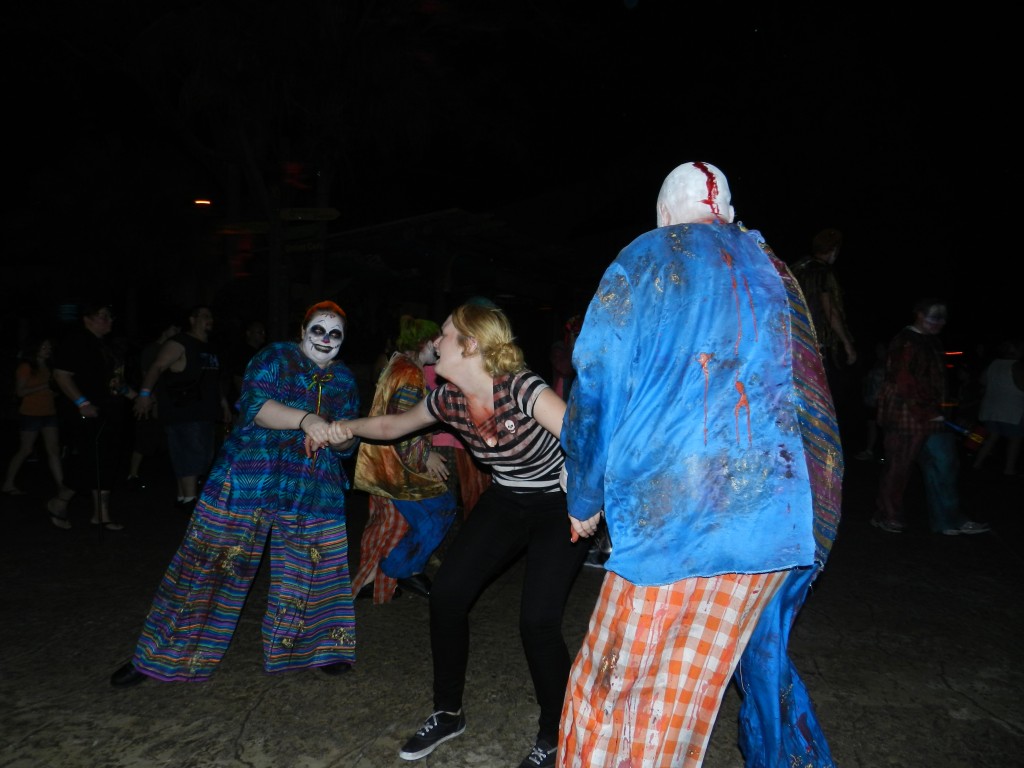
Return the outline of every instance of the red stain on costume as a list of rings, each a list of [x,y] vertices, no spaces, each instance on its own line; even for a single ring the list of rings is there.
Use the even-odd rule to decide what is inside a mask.
[[[714,353],[701,353],[697,356],[697,360],[700,365],[703,372],[705,382],[704,393],[704,412],[703,425],[704,443],[707,444],[707,423],[708,401],[707,401],[709,385],[709,362],[714,358]]]
[[[740,342],[743,334],[742,329],[742,317],[737,287],[737,282],[732,255],[723,249],[720,249],[721,260],[730,274],[730,281],[736,309],[736,321],[737,331],[735,345],[735,351],[738,355]]]
[[[705,174],[708,193],[708,197],[700,202],[704,204],[708,205],[713,214],[717,217],[720,212],[717,201],[719,193],[719,188],[714,174],[710,171],[705,163],[701,162],[695,162],[693,166]]]
[[[815,758],[820,754],[813,736],[813,732],[807,721],[807,713],[803,713],[798,717],[796,725],[801,735],[804,739],[806,744],[805,750],[809,758]]]
[[[734,409],[736,421],[736,432],[737,442],[740,443],[740,431],[739,426],[740,410],[746,410],[746,422],[748,437],[748,444],[752,444],[752,436],[750,416],[750,407],[744,384],[738,378],[735,383],[736,388],[739,393],[739,399]]]
[[[744,290],[747,295],[748,304],[750,309],[750,314],[751,316],[755,342],[758,338],[758,327],[754,305],[754,302],[746,276],[743,279]]]
[[[498,428],[494,418],[494,409],[479,404],[471,398],[467,398],[469,414],[473,425],[479,435],[486,445],[493,448],[498,444]]]

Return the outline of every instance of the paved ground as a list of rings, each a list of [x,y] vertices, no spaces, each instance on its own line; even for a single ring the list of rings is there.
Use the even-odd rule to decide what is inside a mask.
[[[213,680],[204,684],[146,684],[126,690],[111,689],[107,678],[129,655],[154,589],[185,528],[186,519],[169,504],[170,485],[160,480],[147,492],[116,494],[114,515],[127,525],[121,533],[97,531],[82,500],[72,503],[73,530],[53,528],[43,508],[48,484],[42,463],[28,466],[22,484],[40,489],[25,497],[0,499],[4,524],[0,637],[0,766],[14,768],[173,766],[177,768],[391,768],[403,765],[396,750],[431,710],[426,602],[408,595],[385,607],[357,602],[358,667],[351,675],[332,680],[314,671],[269,677],[260,669],[259,622],[266,591],[265,571],[258,581],[229,652]],[[831,561],[794,628],[791,651],[809,686],[838,763],[845,768],[892,766],[984,767],[1024,765],[1024,677],[1019,659],[1022,630],[1020,590],[1024,568],[1020,545],[1024,516],[1024,481],[965,470],[963,498],[972,515],[993,524],[994,533],[970,538],[926,534],[918,489],[912,492],[916,527],[904,535],[885,534],[867,525],[877,466],[849,462],[843,522]],[[476,768],[516,766],[532,745],[537,714],[516,630],[520,570],[515,566],[484,594],[474,612],[465,735],[441,747],[419,765]],[[705,765],[712,768],[742,766],[736,744],[737,693],[728,692]],[[564,625],[571,644],[579,644],[603,571],[583,569],[571,597]],[[356,493],[351,500],[350,539],[355,546],[365,518],[365,498]],[[14,446],[5,440],[4,461]]]

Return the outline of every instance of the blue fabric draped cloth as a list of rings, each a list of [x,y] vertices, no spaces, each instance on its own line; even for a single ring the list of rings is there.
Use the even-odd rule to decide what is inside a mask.
[[[686,578],[731,573],[756,573],[824,564],[838,525],[843,464],[834,411],[807,308],[796,280],[756,233],[738,224],[692,224],[658,228],[635,239],[607,269],[589,308],[572,357],[577,376],[570,395],[561,438],[567,457],[569,514],[585,520],[605,508],[613,550],[605,567],[638,585],[663,585]]]

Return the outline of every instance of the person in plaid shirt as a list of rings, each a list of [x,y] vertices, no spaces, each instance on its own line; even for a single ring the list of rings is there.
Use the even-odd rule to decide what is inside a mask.
[[[920,464],[924,477],[929,524],[933,532],[948,535],[985,533],[991,530],[987,524],[969,520],[960,509],[957,482],[959,463],[955,434],[947,428],[945,419],[947,382],[943,347],[939,336],[947,320],[947,304],[939,298],[927,297],[918,300],[913,307],[914,321],[896,334],[889,344],[884,377],[878,400],[878,423],[884,434],[885,467],[880,482],[872,525],[886,532],[897,534],[906,530],[904,495],[914,462]]]

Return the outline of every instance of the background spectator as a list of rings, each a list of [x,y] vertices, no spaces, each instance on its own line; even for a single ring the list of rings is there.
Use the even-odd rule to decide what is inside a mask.
[[[884,380],[878,399],[878,422],[883,434],[886,461],[881,475],[872,525],[888,533],[900,534],[908,527],[904,498],[912,467],[917,463],[923,472],[929,525],[932,532],[950,535],[984,533],[990,530],[988,524],[970,520],[961,510],[958,483],[959,459],[955,434],[946,426],[949,384],[940,334],[948,319],[946,302],[933,296],[916,300],[913,309],[913,322],[897,333],[888,345]]]
[[[1002,474],[1009,476],[1018,474],[1017,466],[1024,432],[1024,352],[1024,341],[1015,339],[1003,342],[998,349],[996,359],[991,361],[981,376],[983,391],[978,417],[988,431],[988,436],[978,450],[973,465],[974,469],[980,469],[991,455],[998,444],[1005,441],[1006,447]]]
[[[38,436],[42,435],[49,470],[55,484],[57,497],[70,497],[72,492],[64,484],[60,437],[51,371],[49,364],[54,347],[50,338],[29,337],[25,340],[15,372],[15,393],[18,398],[19,446],[8,465],[2,492],[9,495],[23,495],[23,491],[16,486],[16,478],[24,462],[32,455]],[[60,527],[65,527],[66,520],[58,520]]]
[[[62,433],[68,445],[67,481],[72,491],[59,491],[47,504],[52,521],[59,527],[69,527],[68,505],[75,491],[92,491],[93,501],[91,523],[112,531],[122,530],[123,525],[110,519],[110,495],[123,473],[121,445],[128,408],[128,401],[137,395],[125,382],[125,362],[118,349],[107,341],[115,319],[111,306],[101,300],[84,303],[80,311],[80,325],[59,341],[54,354],[54,379],[64,397],[57,398],[58,415]]]

